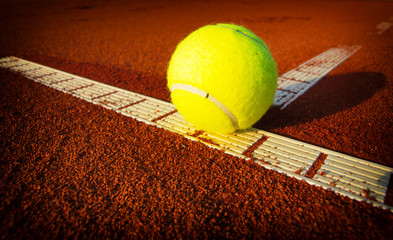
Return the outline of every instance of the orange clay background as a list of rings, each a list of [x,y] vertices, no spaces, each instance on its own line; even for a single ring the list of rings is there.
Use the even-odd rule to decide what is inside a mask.
[[[0,157],[0,239],[45,238],[226,238],[323,239],[327,238],[372,239],[390,239],[393,231],[393,213],[346,198],[215,150],[172,133],[142,123],[46,87],[4,69],[0,69]],[[0,2],[0,57],[15,56],[170,102],[170,95],[166,85],[166,68],[177,43],[197,28],[212,23],[229,22],[245,26],[262,38],[270,48],[281,75],[326,50],[341,45],[361,45],[361,49],[284,110],[273,108],[257,123],[255,127],[392,167],[393,144],[393,27],[378,35],[378,23],[393,22],[393,3],[389,1],[251,1],[89,1],[49,1],[8,0]],[[386,202],[393,204],[390,191]]]

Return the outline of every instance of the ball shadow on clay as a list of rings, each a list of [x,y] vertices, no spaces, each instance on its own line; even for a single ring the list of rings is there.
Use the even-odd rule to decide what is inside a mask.
[[[322,79],[314,86],[284,109],[280,109],[277,107],[271,107],[269,110],[254,126],[256,128],[267,130],[304,123],[316,119],[331,115],[344,110],[358,105],[374,96],[374,94],[386,85],[385,75],[375,72],[358,72],[328,76]]]

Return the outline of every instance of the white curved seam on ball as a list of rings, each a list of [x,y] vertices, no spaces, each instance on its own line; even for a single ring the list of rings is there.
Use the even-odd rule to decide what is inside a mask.
[[[171,88],[171,92],[172,92],[177,89],[182,90],[188,91],[194,94],[198,95],[211,101],[212,102],[219,108],[230,118],[235,129],[238,129],[238,122],[236,118],[228,108],[217,99],[210,94],[198,88],[188,84],[178,83],[174,84],[173,84]]]
[[[239,33],[251,39],[265,48],[265,46],[255,39],[248,35],[244,33],[239,30],[228,26],[220,25],[216,24],[218,25],[215,25],[221,27],[231,29],[237,32],[238,33]]]

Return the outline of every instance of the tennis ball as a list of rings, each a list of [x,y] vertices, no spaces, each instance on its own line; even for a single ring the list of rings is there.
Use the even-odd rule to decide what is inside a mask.
[[[263,41],[249,30],[244,27],[231,24],[215,24],[202,27],[193,32],[178,44],[170,60],[167,72],[167,85],[171,92],[171,100],[181,115],[198,129],[222,133],[231,133],[239,129],[246,129],[250,127],[260,119],[272,105],[277,85],[277,71],[276,64],[270,53],[269,49]]]

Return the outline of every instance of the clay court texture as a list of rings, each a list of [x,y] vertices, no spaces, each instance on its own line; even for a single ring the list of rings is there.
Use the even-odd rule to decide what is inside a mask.
[[[201,141],[193,141],[179,134],[142,122],[33,81],[22,74],[6,68],[0,68],[0,233],[1,239],[63,238],[112,239],[183,239],[250,239],[390,239],[393,232],[393,214],[391,210],[357,200],[257,164],[248,158],[237,157],[211,147],[202,132],[196,132]],[[263,39],[269,47],[276,62],[279,77],[329,49],[342,46],[356,46],[358,50],[285,108],[272,107],[254,127],[266,131],[388,167],[393,167],[393,27],[393,2],[389,1],[223,1],[38,1],[19,0],[0,2],[0,58],[14,56],[170,103],[170,93],[166,86],[167,65],[177,44],[192,31],[207,24],[229,22],[247,27]],[[326,173],[318,171],[327,156],[321,153],[305,177]],[[391,179],[382,204],[393,206],[393,184]],[[373,201],[372,192],[365,188],[364,197]],[[261,147],[266,139],[261,138],[256,144]],[[255,148],[243,153],[250,157]]]

